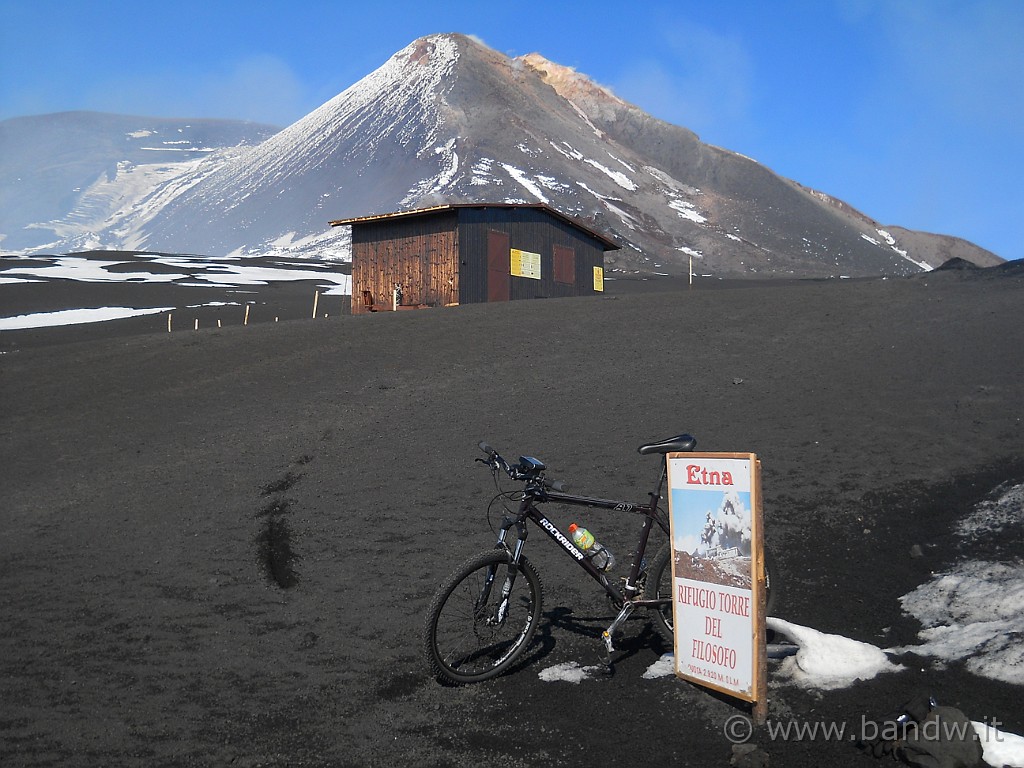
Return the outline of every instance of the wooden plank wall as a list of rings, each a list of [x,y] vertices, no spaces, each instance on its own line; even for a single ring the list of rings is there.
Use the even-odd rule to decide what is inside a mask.
[[[459,301],[459,275],[457,255],[456,216],[452,214],[427,215],[398,219],[384,219],[354,224],[352,232],[352,313],[368,312],[363,300],[363,291],[371,292],[377,310],[390,310],[394,284],[402,284],[404,305],[441,306]]]

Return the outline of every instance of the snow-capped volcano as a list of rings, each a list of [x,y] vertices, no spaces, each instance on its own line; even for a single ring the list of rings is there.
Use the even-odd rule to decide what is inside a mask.
[[[609,256],[609,265],[666,273],[748,274],[809,276],[913,273],[958,256],[984,265],[1000,262],[999,258],[962,240],[884,227],[830,197],[783,178],[748,157],[702,143],[692,131],[654,119],[581,74],[534,54],[512,59],[464,35],[446,34],[419,38],[354,85],[292,125],[255,144],[228,144],[172,165],[136,159],[98,172],[87,188],[63,191],[66,208],[48,221],[28,216],[1,222],[6,247],[24,248],[25,232],[34,233],[34,245],[57,249],[97,247],[211,254],[265,253],[277,249],[329,257],[343,255],[345,232],[330,230],[329,220],[456,202],[544,202],[617,240],[623,249]],[[0,185],[12,184],[4,172]]]

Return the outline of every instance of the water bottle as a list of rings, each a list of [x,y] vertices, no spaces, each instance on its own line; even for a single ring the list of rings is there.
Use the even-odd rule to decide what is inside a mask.
[[[591,561],[598,570],[607,571],[613,568],[615,562],[613,554],[607,549],[597,542],[595,538],[587,529],[579,527],[576,523],[572,523],[568,529],[574,543]]]

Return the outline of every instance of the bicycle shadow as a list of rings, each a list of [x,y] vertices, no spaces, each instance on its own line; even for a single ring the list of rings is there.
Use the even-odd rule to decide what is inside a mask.
[[[614,636],[614,650],[609,665],[602,634],[615,618],[614,613],[606,613],[581,615],[566,607],[558,606],[542,613],[543,619],[526,653],[509,671],[516,672],[541,661],[550,655],[559,644],[559,638],[555,635],[566,635],[560,639],[563,646],[568,642],[569,647],[579,647],[578,643],[573,642],[573,637],[588,641],[583,646],[592,649],[593,664],[607,666],[609,675],[614,675],[616,665],[641,653],[653,653],[657,658],[673,649],[649,623],[649,619],[642,610],[632,616]],[[645,623],[642,629],[636,631],[639,623]]]

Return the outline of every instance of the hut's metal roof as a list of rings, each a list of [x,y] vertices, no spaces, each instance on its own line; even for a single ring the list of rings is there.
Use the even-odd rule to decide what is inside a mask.
[[[621,247],[609,238],[588,227],[579,221],[556,210],[550,206],[542,203],[529,204],[511,203],[459,203],[457,204],[447,204],[431,207],[342,219],[333,220],[329,222],[330,226],[356,225],[385,220],[427,215],[467,208],[502,208],[533,209],[545,211],[552,216],[565,222],[601,243],[605,251],[612,250],[617,250]]]

